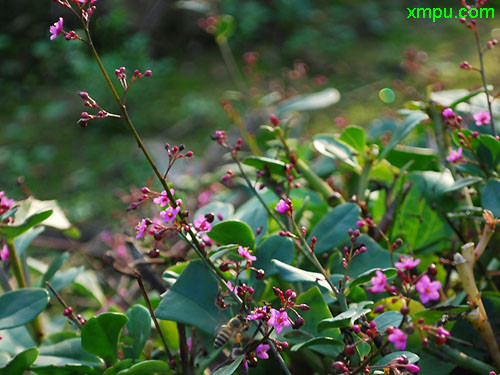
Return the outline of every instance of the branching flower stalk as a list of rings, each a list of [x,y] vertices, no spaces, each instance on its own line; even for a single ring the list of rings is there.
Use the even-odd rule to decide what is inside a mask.
[[[470,315],[470,319],[473,326],[481,335],[495,364],[497,370],[500,370],[500,350],[494,333],[488,318],[486,311],[482,302],[481,295],[476,284],[474,276],[474,266],[476,262],[485,250],[494,232],[498,219],[494,219],[492,213],[486,210],[483,215],[487,222],[477,247],[471,242],[467,243],[462,246],[462,253],[456,253],[454,259],[459,276],[473,311]]]

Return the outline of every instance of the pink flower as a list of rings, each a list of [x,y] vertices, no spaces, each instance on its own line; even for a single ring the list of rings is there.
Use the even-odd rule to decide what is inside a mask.
[[[54,23],[54,25],[49,27],[49,30],[52,35],[51,34],[50,40],[54,40],[63,30],[63,22],[64,22],[62,17],[60,17],[58,21]]]
[[[115,250],[116,250],[118,256],[124,258],[125,258],[127,254],[126,247],[125,245],[121,244],[117,246]]]
[[[146,220],[144,219],[142,219],[135,228],[138,232],[136,236],[136,239],[139,239],[143,237],[147,229],[148,225]]]
[[[409,364],[406,366],[406,370],[408,370],[408,371],[416,373],[420,371],[420,369],[417,365],[413,364]]]
[[[473,117],[475,121],[476,126],[480,126],[489,124],[491,119],[490,113],[484,110],[481,110],[479,113],[473,114]]]
[[[283,214],[284,214],[287,212],[288,208],[288,206],[285,200],[281,199],[280,200],[275,207],[275,210],[280,213]]]
[[[206,219],[204,215],[200,215],[197,220],[196,218],[193,223],[194,223],[195,228],[200,234],[204,234],[205,233],[210,232],[211,228],[211,223],[209,223]]]
[[[397,328],[395,328],[393,332],[393,333],[388,336],[388,341],[392,342],[393,343],[395,348],[399,350],[404,350],[406,347],[407,336],[405,334],[401,329]]]
[[[451,108],[448,108],[444,109],[442,113],[443,117],[447,118],[451,118],[455,116],[455,115],[452,109]]]
[[[1,249],[0,252],[0,260],[4,261],[8,259],[9,257],[9,251],[7,245],[3,245],[2,251]]]
[[[441,288],[441,283],[438,281],[433,281],[431,282],[430,278],[426,274],[416,283],[416,289],[420,294],[420,299],[423,304],[425,304],[431,300],[439,300],[439,291]]]
[[[162,218],[163,222],[168,222],[174,220],[176,216],[179,212],[180,211],[180,207],[173,208],[170,206],[165,210],[160,212],[160,217]]]
[[[266,344],[260,344],[256,349],[256,354],[259,358],[264,359],[268,359],[269,357],[269,355],[267,353],[267,352],[270,348],[270,346]]]
[[[459,161],[462,157],[463,151],[461,147],[456,151],[455,150],[451,150],[449,156],[446,157],[446,160],[449,162],[455,163]]]
[[[377,293],[382,292],[385,290],[386,286],[387,278],[384,273],[379,270],[376,270],[376,276],[372,277],[371,279],[372,287],[368,289],[371,293]]]
[[[229,290],[235,293],[237,292],[237,288],[236,284],[234,287],[230,281],[226,281],[228,282],[226,283]]]
[[[170,201],[165,190],[163,190],[158,197],[154,198],[153,202],[160,205],[160,207],[165,207]],[[174,195],[174,189],[170,189],[171,194]]]
[[[400,261],[395,263],[396,268],[402,271],[416,267],[421,261],[420,259],[416,259],[416,260],[408,256],[404,256],[399,259]]]
[[[267,322],[269,326],[274,326],[277,334],[280,334],[284,327],[289,327],[291,323],[288,319],[288,316],[286,311],[281,312],[275,309],[271,309],[271,316]]]
[[[442,335],[446,337],[449,337],[450,335],[449,331],[448,331],[442,327],[438,327],[436,331],[437,336],[438,335]]]
[[[265,306],[261,308],[258,308],[251,313],[251,314],[247,316],[247,320],[249,320],[250,321],[259,319],[265,317],[265,316],[267,312],[267,306]]]
[[[15,201],[12,199],[7,199],[9,198],[5,195],[4,191],[0,191],[0,214],[1,214],[8,211],[14,205]]]
[[[251,254],[251,250],[249,250],[249,247],[245,247],[239,246],[238,251],[239,254],[243,257],[249,260],[254,261],[257,259],[256,256],[252,256]]]

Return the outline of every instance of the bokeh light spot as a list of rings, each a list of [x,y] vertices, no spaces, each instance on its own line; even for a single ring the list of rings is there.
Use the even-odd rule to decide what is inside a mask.
[[[395,98],[395,94],[393,90],[389,88],[384,88],[379,91],[379,97],[381,100],[383,102],[388,104],[394,102]]]

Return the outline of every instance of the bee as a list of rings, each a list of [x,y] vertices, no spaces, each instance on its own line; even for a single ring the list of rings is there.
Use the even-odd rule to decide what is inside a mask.
[[[232,318],[224,325],[220,328],[214,341],[214,348],[219,348],[225,344],[228,340],[234,337],[237,345],[239,345],[241,341],[243,336],[243,332],[250,328],[247,320],[242,314],[238,314],[238,315]]]

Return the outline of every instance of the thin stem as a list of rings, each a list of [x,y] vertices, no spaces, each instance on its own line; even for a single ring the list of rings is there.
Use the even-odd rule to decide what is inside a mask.
[[[46,281],[45,284],[51,291],[59,302],[65,309],[69,309],[69,306],[57,292],[50,283],[49,281]],[[82,327],[82,325],[80,321],[73,315],[75,314],[68,315],[68,317],[80,330]]]
[[[182,369],[182,373],[185,375],[189,375],[192,373],[191,369],[189,365],[189,352],[187,344],[186,334],[185,329],[185,325],[182,323],[177,323],[177,328],[179,336],[180,355],[181,359]]]
[[[171,363],[174,359],[169,349],[166,341],[153,309],[151,304],[146,290],[143,283],[142,278],[139,272],[135,269],[134,274],[145,301],[150,313],[152,319],[159,334],[166,352],[167,356],[169,360],[169,366],[172,367]]]
[[[23,268],[20,262],[14,243],[13,239],[7,239],[6,243],[8,248],[9,254],[13,271],[18,284],[18,288],[27,288],[27,284],[25,274],[24,276]],[[33,337],[37,343],[40,343],[42,338],[44,334],[40,318],[38,315],[30,324],[32,331]]]
[[[243,78],[234,58],[234,57],[227,41],[225,38],[220,38],[216,40],[222,55],[224,62],[233,81],[233,82],[241,93],[245,92],[246,90],[245,84]]]
[[[492,132],[495,137],[497,136],[497,132],[496,127],[494,121],[494,117],[493,113],[489,94],[488,90],[485,76],[485,72],[483,58],[483,52],[481,49],[481,45],[478,31],[475,29],[474,34],[479,57],[480,65],[480,71],[483,85],[487,101],[489,113],[490,113],[490,124]]]

